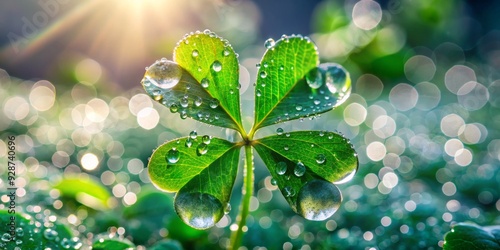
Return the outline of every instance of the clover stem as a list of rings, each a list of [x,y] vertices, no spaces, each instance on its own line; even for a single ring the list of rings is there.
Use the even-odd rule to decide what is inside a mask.
[[[250,201],[253,194],[254,175],[253,168],[253,153],[251,145],[246,144],[245,147],[245,165],[243,174],[244,176],[243,190],[242,191],[243,196],[242,203],[240,207],[240,211],[237,219],[238,221],[238,226],[237,230],[232,233],[231,238],[231,245],[230,249],[238,249],[241,244],[243,235],[243,229],[246,225],[246,219],[249,213]]]

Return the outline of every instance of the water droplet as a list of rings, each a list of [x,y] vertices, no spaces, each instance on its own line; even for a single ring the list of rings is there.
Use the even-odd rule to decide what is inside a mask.
[[[326,158],[324,154],[318,154],[316,157],[316,162],[319,164],[324,164],[326,160]]]
[[[323,137],[325,135],[324,131],[320,131],[319,134],[320,137]]]
[[[183,109],[180,113],[180,118],[182,119],[186,119],[188,116],[186,111],[184,110]]]
[[[174,62],[166,60],[159,60],[147,68],[144,78],[142,80],[142,84],[146,87],[153,85],[157,87],[162,89],[167,90],[171,89],[177,85],[179,81],[182,76],[182,70],[180,66]]]
[[[275,41],[271,38],[270,38],[265,41],[264,46],[268,49],[272,48],[275,44]]]
[[[230,55],[230,50],[227,48],[225,48],[223,52],[223,55],[226,57]]]
[[[206,154],[208,150],[208,148],[207,144],[203,143],[200,143],[197,148],[197,153],[199,156],[202,155]]]
[[[46,228],[43,233],[44,237],[48,240],[55,240],[58,235],[57,231],[55,231],[49,228]]]
[[[194,102],[195,106],[199,107],[200,106],[202,105],[202,101],[203,102],[201,97],[196,97],[195,101]]]
[[[287,169],[287,164],[284,162],[278,162],[276,166],[276,173],[279,175],[284,175],[286,173]]]
[[[295,107],[297,111],[299,111],[303,110],[303,106],[299,104],[298,103]]]
[[[221,219],[224,214],[224,209],[222,203],[215,197],[209,194],[196,192],[197,193],[179,193],[176,197],[174,206],[177,213],[182,220],[187,224],[197,229],[205,229],[209,228],[213,226]]]
[[[288,151],[289,150],[289,146],[287,145],[285,145],[284,148],[285,151]]]
[[[188,137],[185,142],[185,147],[190,148],[192,145],[192,141],[190,137]]]
[[[208,145],[208,143],[209,145],[211,141],[211,137],[209,135],[205,135],[202,137],[202,141],[203,143]]]
[[[24,242],[20,239],[16,240],[16,245],[20,245]],[[14,250],[19,249],[21,248],[17,248]]]
[[[295,191],[292,187],[288,186],[286,186],[283,191],[284,191],[285,198],[286,197],[293,197],[295,195]]]
[[[290,137],[292,135],[290,133],[286,133],[285,135],[286,137]]]
[[[283,71],[284,70],[284,66],[282,64],[279,68],[280,71]]]
[[[211,100],[209,104],[210,108],[214,109],[218,107],[219,105],[219,100],[214,98],[214,99]]]
[[[234,94],[234,90],[232,89],[230,89],[229,92],[231,95]],[[240,86],[240,85],[239,84],[239,86]]]
[[[196,139],[198,134],[197,133],[197,132],[198,131],[194,130],[190,132],[189,137],[192,139]]]
[[[192,57],[197,57],[199,54],[198,50],[194,49],[192,52]]]
[[[230,203],[226,203],[226,206],[224,210],[224,214],[229,214],[232,208],[231,209],[231,204]]]
[[[271,181],[270,181],[272,185],[276,186],[277,184],[277,180],[273,178],[271,178]]]
[[[318,99],[316,99],[313,101],[315,105],[320,105],[321,103],[322,102]]]
[[[309,220],[320,221],[327,219],[337,211],[342,201],[342,196],[337,186],[329,182],[322,180],[312,180],[307,183],[300,189],[297,200],[297,213]]]
[[[8,233],[4,233],[1,238],[1,240],[5,242],[9,242],[11,239],[11,235]]]
[[[261,91],[260,90],[256,90],[256,96],[259,97],[262,95]]]
[[[204,88],[208,88],[209,86],[210,81],[206,78],[203,78],[201,81],[201,86]]]
[[[70,249],[72,247],[72,243],[69,239],[65,238],[63,238],[60,243],[61,246],[65,249]]]
[[[260,77],[263,78],[263,79],[267,77],[267,72],[265,71],[261,71],[260,73]]]
[[[188,98],[184,97],[180,100],[180,103],[181,107],[186,108],[188,107],[189,103],[189,102]]]
[[[276,133],[277,131],[277,135],[282,135],[284,131],[283,128],[277,128]]]
[[[306,171],[306,169],[305,165],[301,162],[299,161],[296,165],[294,169],[294,172],[295,176],[300,177],[304,175]]]
[[[24,236],[24,232],[23,228],[19,227],[14,231],[16,231],[16,235],[20,237]]]
[[[217,60],[215,60],[212,65],[212,69],[216,72],[220,72],[222,68],[222,67],[221,63]]]
[[[180,152],[175,148],[173,148],[169,150],[166,156],[166,158],[167,162],[172,164],[177,163],[180,157]]]

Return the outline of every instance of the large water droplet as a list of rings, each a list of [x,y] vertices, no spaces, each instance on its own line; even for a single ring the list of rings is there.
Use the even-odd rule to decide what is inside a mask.
[[[198,131],[194,130],[190,132],[189,137],[192,139],[196,139],[198,134],[197,133],[197,132]]]
[[[320,88],[323,84],[323,78],[321,70],[318,68],[314,68],[307,73],[305,78],[307,83],[312,89],[316,89]]]
[[[298,177],[300,177],[304,175],[306,171],[306,169],[305,165],[301,162],[299,161],[296,165],[294,169],[294,174]]]
[[[319,164],[324,164],[326,160],[326,158],[324,154],[318,154],[316,157],[316,162]]]
[[[212,69],[216,72],[220,72],[222,68],[222,64],[217,60],[215,60],[212,65]]]
[[[278,162],[276,166],[276,173],[279,175],[284,175],[286,173],[287,169],[287,164],[284,162]]]
[[[298,193],[297,202],[297,213],[309,220],[320,221],[327,219],[337,211],[342,201],[342,196],[337,186],[329,182],[322,180],[312,180],[305,184]]]
[[[277,135],[282,135],[284,131],[283,128],[277,128],[276,133],[277,131]]]
[[[180,156],[180,152],[175,148],[173,148],[169,150],[166,156],[166,158],[167,162],[173,164],[179,161]]]
[[[197,192],[195,193],[179,193],[176,197],[174,206],[177,213],[182,220],[187,224],[197,229],[205,229],[209,228],[213,226],[221,219],[224,214],[224,209],[222,203],[218,199],[213,196],[209,194],[201,193]]]
[[[275,44],[275,41],[271,38],[270,38],[265,41],[264,46],[268,49],[272,48]]]
[[[146,88],[152,84],[162,89],[170,89],[177,85],[179,81],[182,76],[182,70],[180,66],[174,62],[164,59],[166,60],[159,60],[150,66],[148,68],[142,81],[142,83]]]
[[[197,148],[197,154],[199,155],[203,155],[207,153],[208,149],[208,148],[207,144],[203,143],[200,143]]]

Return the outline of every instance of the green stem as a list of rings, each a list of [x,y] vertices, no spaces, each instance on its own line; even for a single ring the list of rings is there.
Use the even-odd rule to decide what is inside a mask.
[[[253,194],[254,175],[253,168],[253,153],[251,145],[247,144],[245,147],[245,165],[243,174],[244,176],[243,191],[242,189],[243,198],[241,206],[239,215],[237,219],[238,221],[238,226],[237,230],[232,233],[231,238],[231,245],[230,249],[237,250],[241,244],[243,235],[243,229],[246,225],[246,220],[249,213],[250,201]]]

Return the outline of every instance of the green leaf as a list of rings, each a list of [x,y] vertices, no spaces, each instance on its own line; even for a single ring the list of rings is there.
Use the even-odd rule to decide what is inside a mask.
[[[111,197],[111,195],[107,189],[102,184],[91,177],[87,176],[84,177],[80,176],[70,176],[61,180],[61,181],[54,185],[54,188],[59,190],[62,196],[70,197],[87,206],[88,207],[98,210],[103,210],[109,208],[108,201]]]
[[[0,235],[1,239],[0,244],[0,249],[13,249],[22,246],[22,249],[44,249],[48,248],[55,249],[73,249],[82,247],[82,242],[77,238],[73,237],[72,231],[64,225],[56,221],[53,226],[48,226],[41,220],[35,222],[35,218],[30,215],[17,212],[15,214],[11,213],[7,210],[0,210],[0,222],[2,226],[0,229]]]
[[[115,236],[117,235],[112,235],[112,238],[108,233],[104,233],[99,235],[98,235],[94,241],[92,248],[94,250],[117,250],[134,249],[135,245],[127,239],[118,237]]]
[[[205,229],[214,225],[223,215],[229,199],[236,176],[238,167],[240,146],[222,139],[205,136],[189,137],[173,140],[159,147],[153,154],[148,165],[149,173],[152,182],[160,189],[170,192],[177,192],[174,203],[176,211],[183,221],[193,227],[200,229]]]
[[[452,227],[451,231],[446,234],[443,248],[446,250],[477,249],[500,249],[500,226],[489,226],[481,227],[475,224],[465,223],[458,223]]]
[[[178,241],[167,239],[156,242],[151,248],[150,246],[149,250],[181,250],[183,249],[181,244]]]
[[[173,112],[178,112],[183,119],[189,117],[199,121],[213,125],[230,128],[241,131],[243,130],[241,123],[239,88],[239,66],[236,54],[227,41],[206,30],[205,33],[198,32],[185,37],[174,50],[174,62],[163,59],[159,60],[148,68],[142,83],[146,91],[152,98],[166,106]]]
[[[337,209],[342,199],[341,194],[335,184],[341,184],[351,179],[357,170],[358,164],[357,156],[349,141],[342,136],[333,132],[299,131],[266,137],[255,141],[254,147],[266,165],[276,183],[294,211],[311,220],[324,220],[331,216]]]
[[[341,65],[329,63],[319,65],[317,48],[309,38],[300,36],[284,36],[273,45],[273,41],[267,41],[266,44],[271,44],[262,58],[256,84],[255,99],[255,129],[286,121],[313,116],[328,111],[344,102],[350,94],[351,88],[351,81],[348,73]]]

